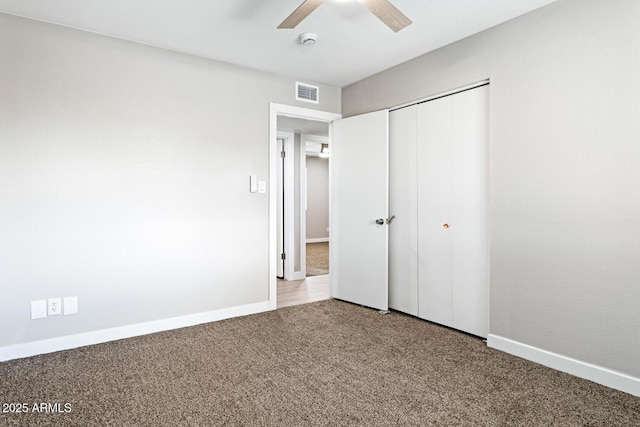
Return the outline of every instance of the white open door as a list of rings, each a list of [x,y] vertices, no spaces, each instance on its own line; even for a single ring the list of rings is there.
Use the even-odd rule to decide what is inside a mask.
[[[332,297],[381,310],[388,310],[388,189],[389,115],[387,110],[362,115],[334,121],[332,129],[331,168],[331,230],[330,249],[331,287]]]

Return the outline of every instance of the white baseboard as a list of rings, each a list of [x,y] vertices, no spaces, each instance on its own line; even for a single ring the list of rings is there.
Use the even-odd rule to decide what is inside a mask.
[[[325,237],[327,238],[316,238],[306,239],[306,243],[314,243],[329,242],[329,237]]]
[[[36,341],[0,347],[0,362],[86,346],[122,339],[206,323],[263,312],[271,310],[269,302],[264,302],[216,310],[171,318],[112,328]]]
[[[578,360],[541,349],[506,338],[489,334],[487,341],[488,346],[505,352],[540,364],[615,389],[640,397],[640,379],[626,374],[603,367]]]

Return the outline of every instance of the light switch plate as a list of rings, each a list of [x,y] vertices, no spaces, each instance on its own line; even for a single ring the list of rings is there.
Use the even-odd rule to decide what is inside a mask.
[[[35,300],[31,302],[31,319],[38,319],[47,317],[47,300]]]
[[[258,190],[258,192],[262,194],[266,193],[266,181],[259,181]]]
[[[77,295],[72,297],[66,297],[64,298],[63,313],[66,317],[66,315],[70,315],[77,314],[78,312],[78,299]]]
[[[258,187],[257,178],[255,175],[250,175],[250,193],[255,193],[258,191]]]

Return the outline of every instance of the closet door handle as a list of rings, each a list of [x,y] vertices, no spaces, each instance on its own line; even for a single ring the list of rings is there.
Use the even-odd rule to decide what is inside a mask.
[[[383,225],[385,222],[386,221],[382,218],[380,218],[375,221],[377,225]]]

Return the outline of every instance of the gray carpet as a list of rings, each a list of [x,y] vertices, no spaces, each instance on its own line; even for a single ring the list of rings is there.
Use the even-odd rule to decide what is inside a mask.
[[[256,315],[4,363],[0,363],[0,395],[3,403],[61,402],[70,404],[71,413],[0,414],[0,425],[151,426],[481,426],[640,426],[640,399],[488,348],[482,340],[397,313],[381,315],[374,311],[338,301],[329,300]]]
[[[306,243],[306,277],[320,275],[329,274],[329,242],[319,242],[317,243]]]

